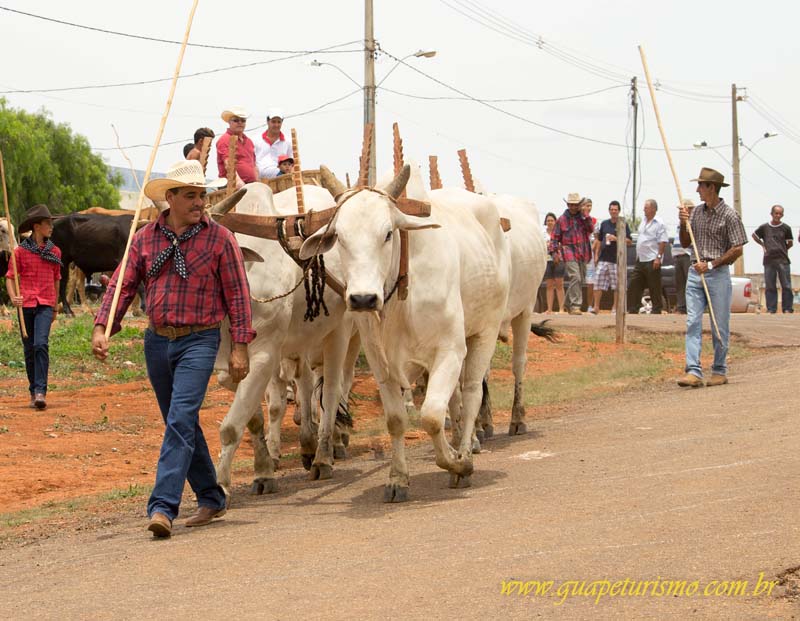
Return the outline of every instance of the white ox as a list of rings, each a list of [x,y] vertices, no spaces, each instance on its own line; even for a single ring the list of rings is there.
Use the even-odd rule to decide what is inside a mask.
[[[409,477],[403,442],[408,419],[402,393],[424,369],[429,373],[426,396],[421,408],[421,424],[432,439],[438,466],[450,472],[450,487],[468,486],[473,469],[471,438],[481,398],[481,383],[493,353],[508,294],[509,281],[508,252],[496,208],[489,199],[459,189],[431,191],[432,212],[430,219],[405,215],[393,203],[408,182],[410,169],[407,165],[384,191],[362,190],[340,197],[346,188],[323,166],[322,181],[334,196],[340,196],[337,216],[328,226],[308,238],[301,249],[301,258],[338,247],[346,290],[347,308],[354,313],[370,367],[378,383],[393,449],[389,481],[384,494],[385,502],[399,502],[408,499]],[[409,261],[410,282],[407,300],[390,299],[399,271],[399,230],[434,229],[410,235]],[[448,405],[461,378],[463,404],[459,446],[453,448],[445,438],[444,425]]]
[[[232,461],[246,425],[250,429],[254,445],[254,478],[251,491],[259,493],[276,491],[273,458],[277,460],[281,421],[285,410],[285,388],[281,395],[280,366],[282,358],[301,360],[322,358],[325,380],[322,390],[323,413],[319,428],[319,439],[315,438],[309,415],[302,421],[300,438],[305,461],[309,462],[313,478],[328,478],[332,475],[333,455],[332,434],[341,392],[341,369],[353,327],[351,322],[343,319],[344,303],[338,295],[326,287],[324,298],[330,314],[326,316],[322,313],[312,322],[303,321],[307,305],[302,284],[293,294],[267,302],[252,301],[253,323],[257,336],[249,346],[250,374],[236,388],[234,400],[220,428],[222,449],[217,469],[218,483],[229,493]],[[301,277],[301,270],[276,242],[237,233],[240,244],[257,252],[265,261],[246,265],[252,297],[259,299],[269,299],[291,291]],[[263,215],[284,215],[297,212],[296,201],[282,198],[280,211],[274,203],[271,189],[264,184],[255,183],[246,185],[247,191],[236,212]],[[312,186],[303,186],[308,209],[322,210],[334,204],[327,190]],[[224,367],[230,348],[230,335],[223,329],[223,339],[217,360],[221,383],[231,386]],[[270,381],[269,417],[270,421],[269,449],[264,437],[261,402]],[[308,379],[304,377],[302,383],[307,389],[300,392],[310,394]],[[328,263],[335,268],[334,254]],[[310,413],[310,407],[303,407],[305,412]]]

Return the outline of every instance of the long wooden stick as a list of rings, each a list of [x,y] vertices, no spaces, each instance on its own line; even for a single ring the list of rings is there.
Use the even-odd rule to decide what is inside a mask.
[[[410,245],[409,232],[406,230],[401,230],[399,235],[400,237],[400,249],[398,281],[398,300],[407,300],[409,279],[409,243]],[[393,125],[393,155],[394,173],[396,177],[404,167],[404,160],[402,140],[399,131],[399,125],[395,122]],[[406,189],[404,188],[401,193],[400,197],[406,197]]]
[[[147,185],[163,134],[164,129],[171,107],[182,63],[198,1],[194,0],[189,16],[185,32],[174,72],[168,97],[145,173],[143,181],[143,189]],[[136,210],[132,222],[125,250],[119,267],[118,276],[105,333],[106,338],[110,337],[121,292],[130,249],[137,227],[145,195],[142,188],[139,194]]]
[[[643,47],[640,45],[638,47],[657,122],[662,141],[677,192],[679,201],[679,205],[683,206],[683,198],[679,180],[676,171],[663,127],[656,98]],[[711,297],[709,292],[704,274],[700,274],[701,280],[708,304],[710,317],[718,339],[721,339],[720,333],[713,308]],[[701,260],[691,225],[690,221],[687,219],[687,227],[697,262]]]
[[[10,242],[11,254],[11,262],[14,273],[15,293],[19,296],[20,288],[15,254],[16,240],[13,230],[13,224],[10,215],[2,152],[0,150],[0,176],[2,179],[2,185],[5,214],[8,225],[8,234]],[[17,312],[23,339],[28,338],[23,315],[22,308],[17,306]],[[58,304],[58,300],[56,300],[56,305]]]
[[[465,149],[461,149],[457,151],[459,158],[465,185],[465,189],[471,192],[475,192],[475,189],[467,154]]]
[[[300,161],[297,134],[295,128],[292,128],[291,133],[294,164],[292,175],[292,178],[296,193],[298,213],[305,213],[302,171]]]
[[[202,139],[201,143],[200,154],[199,160],[203,169],[204,175],[206,172],[208,157],[210,149],[212,142],[212,137],[207,136]]]
[[[229,150],[227,159],[225,164],[227,176],[227,181],[226,196],[231,196],[236,190],[236,177],[237,173],[236,168],[236,155],[238,144],[238,138],[235,134],[231,134],[229,138]]]
[[[442,182],[439,174],[438,167],[438,157],[431,155],[429,158],[430,182],[431,190],[440,189],[442,188]]]

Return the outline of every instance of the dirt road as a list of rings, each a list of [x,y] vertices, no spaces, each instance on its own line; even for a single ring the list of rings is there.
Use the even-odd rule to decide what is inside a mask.
[[[20,548],[5,550],[0,558],[0,609],[4,618],[24,619],[234,618],[285,619],[586,618],[798,618],[800,606],[796,574],[787,587],[776,586],[769,595],[752,595],[761,571],[767,581],[800,564],[800,529],[796,523],[800,497],[800,433],[793,387],[800,370],[800,352],[791,349],[752,358],[734,368],[729,386],[687,391],[665,382],[645,392],[583,404],[560,418],[532,422],[530,434],[519,438],[496,437],[477,459],[472,489],[448,490],[447,475],[435,467],[428,444],[413,450],[411,502],[387,506],[380,501],[389,463],[382,459],[362,458],[338,464],[333,481],[311,483],[298,470],[282,479],[280,493],[266,497],[235,496],[235,506],[224,519],[205,529],[185,529],[179,520],[172,540],[152,542],[144,531],[144,518],[90,533],[64,534]],[[557,596],[565,581],[598,581],[627,580],[699,582],[695,596],[657,596],[652,586],[647,595],[585,596]],[[502,595],[502,581],[555,581],[548,595]],[[713,581],[748,580],[744,596],[702,596]]]

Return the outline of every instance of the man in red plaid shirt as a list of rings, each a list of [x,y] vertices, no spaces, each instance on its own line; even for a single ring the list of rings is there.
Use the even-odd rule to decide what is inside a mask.
[[[581,308],[582,300],[582,287],[586,277],[586,265],[592,258],[590,239],[593,228],[593,223],[591,217],[583,213],[581,208],[582,198],[579,193],[570,193],[565,200],[567,208],[557,221],[551,236],[549,251],[553,256],[556,264],[562,259],[565,264],[566,277],[568,282],[565,304],[570,314],[582,314]]]
[[[104,331],[110,320],[113,334],[120,330],[120,323],[141,282],[145,283],[145,303],[150,326],[145,333],[144,346],[148,372],[166,427],[153,491],[148,503],[149,529],[156,537],[170,537],[173,521],[177,516],[186,479],[197,496],[198,512],[186,521],[186,526],[202,526],[227,512],[224,490],[217,483],[215,470],[199,421],[199,412],[214,365],[220,341],[220,325],[225,316],[229,317],[233,345],[229,361],[229,371],[235,383],[243,380],[249,369],[247,345],[256,335],[252,328],[249,290],[241,252],[233,234],[208,218],[203,210],[207,185],[199,161],[187,160],[173,165],[165,178],[149,181],[144,193],[154,201],[166,200],[170,207],[157,220],[141,229],[134,237],[122,282],[119,304],[114,317],[110,317],[111,302],[120,277],[118,268],[112,279],[96,318],[92,340],[93,354],[101,360],[107,357],[109,344]]]
[[[23,347],[30,394],[31,407],[41,410],[45,409],[49,367],[49,336],[51,324],[55,321],[62,252],[49,239],[53,230],[51,214],[46,206],[40,204],[29,209],[19,227],[20,235],[31,230],[31,235],[23,239],[14,251],[14,262],[10,262],[6,276],[6,285],[10,300],[14,306],[21,307],[27,335],[23,340]],[[16,292],[14,266],[19,276],[20,291]]]

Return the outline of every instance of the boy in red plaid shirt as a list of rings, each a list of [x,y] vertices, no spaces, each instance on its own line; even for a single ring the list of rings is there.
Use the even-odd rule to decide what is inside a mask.
[[[30,407],[45,410],[49,364],[49,338],[50,328],[55,319],[61,264],[61,252],[49,239],[53,229],[51,214],[45,205],[36,205],[27,211],[25,218],[19,227],[19,234],[32,231],[30,237],[24,238],[14,252],[15,261],[10,262],[6,277],[7,291],[13,305],[21,308],[27,334],[23,341],[26,370],[29,382]],[[19,280],[20,292],[16,291],[14,267],[15,263]]]

